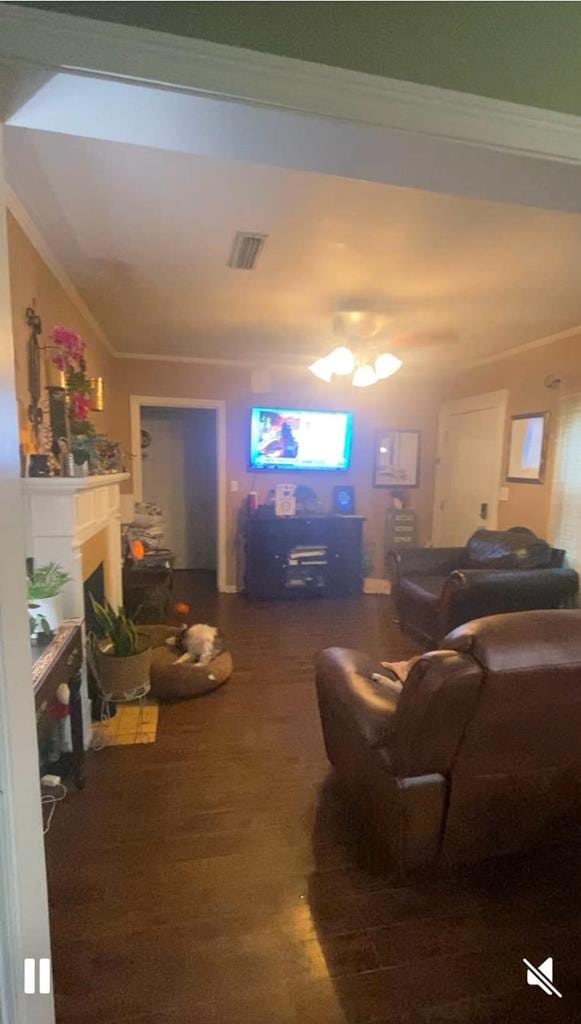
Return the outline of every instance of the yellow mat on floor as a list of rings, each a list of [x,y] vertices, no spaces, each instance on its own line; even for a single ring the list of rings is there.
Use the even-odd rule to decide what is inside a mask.
[[[106,721],[93,723],[93,742],[96,747],[154,743],[156,741],[159,711],[157,702],[152,701],[145,704],[142,710],[137,703],[117,705],[117,714],[112,718]]]

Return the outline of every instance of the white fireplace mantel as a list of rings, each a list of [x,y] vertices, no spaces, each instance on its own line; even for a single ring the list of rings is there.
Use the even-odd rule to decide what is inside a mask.
[[[22,480],[27,540],[27,553],[38,566],[56,561],[70,577],[63,590],[64,616],[85,620],[82,545],[104,530],[105,589],[107,598],[115,608],[122,604],[122,578],[120,484],[130,478],[128,473],[74,478],[27,478]],[[83,708],[85,743],[89,742],[91,734],[85,667],[81,692]]]
[[[122,603],[120,516],[120,484],[129,478],[129,473],[73,478],[26,478],[21,482],[26,504],[27,550],[37,563],[58,562],[71,577],[63,592],[65,616],[73,618],[84,618],[84,603],[81,546],[102,530],[106,530],[107,596],[114,606]]]

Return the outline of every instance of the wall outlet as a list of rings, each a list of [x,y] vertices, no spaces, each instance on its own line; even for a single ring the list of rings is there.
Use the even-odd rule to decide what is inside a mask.
[[[509,487],[504,486],[500,488],[499,497],[499,501],[505,502],[509,501],[509,493],[510,495]]]
[[[235,493],[239,491],[239,482],[236,480],[231,480],[230,483],[230,492]]]

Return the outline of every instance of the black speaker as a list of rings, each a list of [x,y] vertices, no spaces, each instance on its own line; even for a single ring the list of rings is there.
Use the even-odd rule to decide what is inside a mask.
[[[333,494],[333,509],[335,514],[350,515],[355,515],[355,490],[353,486],[347,485],[342,486],[335,486]]]

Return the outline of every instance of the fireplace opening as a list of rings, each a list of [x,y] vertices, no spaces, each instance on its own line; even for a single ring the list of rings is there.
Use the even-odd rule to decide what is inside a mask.
[[[100,562],[92,573],[88,576],[83,585],[85,623],[87,632],[97,632],[97,620],[92,606],[91,595],[99,604],[104,604],[105,598],[105,586],[104,563]]]
[[[85,623],[86,633],[99,633],[98,625],[91,598],[101,604],[105,603],[105,582],[104,563],[100,562],[94,570],[85,580],[83,584],[83,590]],[[91,713],[93,721],[100,721],[102,717],[102,701],[91,670],[88,665],[88,691],[91,702]],[[107,711],[108,717],[114,717],[117,708],[112,704]]]

